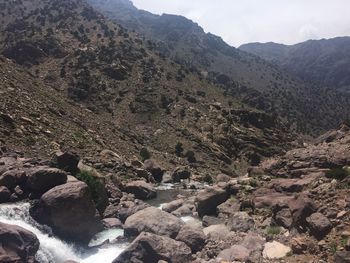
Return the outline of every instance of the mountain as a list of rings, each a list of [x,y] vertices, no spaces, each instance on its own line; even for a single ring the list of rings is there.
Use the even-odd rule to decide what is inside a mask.
[[[350,37],[338,37],[333,39],[311,40],[294,45],[285,45],[273,43],[253,43],[242,45],[239,49],[254,54],[268,61],[276,64],[282,68],[298,76],[304,80],[310,82],[323,86],[333,88],[342,92],[350,93]]]
[[[121,25],[140,34],[140,35],[157,43],[154,50],[162,56],[171,58],[178,63],[192,71],[200,73],[206,79],[222,86],[226,91],[245,103],[251,106],[272,114],[276,114],[289,121],[292,127],[299,132],[314,134],[337,126],[341,120],[346,119],[349,114],[349,96],[342,96],[332,89],[325,89],[305,82],[301,80],[256,56],[232,47],[225,43],[221,38],[209,33],[205,33],[199,25],[181,16],[164,14],[160,16],[138,9],[128,0],[87,0],[91,5]]]
[[[295,137],[278,117],[250,107],[235,97],[225,93],[221,87],[204,79],[202,75],[157,54],[153,41],[145,41],[136,34],[110,21],[80,0],[12,1],[2,1],[3,19],[0,28],[1,75],[0,122],[1,144],[38,156],[48,156],[56,149],[73,149],[86,156],[108,149],[128,158],[139,156],[140,150],[146,147],[156,159],[168,166],[185,165],[190,161],[193,167],[207,172],[220,170],[231,173],[240,169],[240,165],[259,162],[261,158],[280,153],[291,147],[290,143]],[[176,144],[178,151],[175,155]]]

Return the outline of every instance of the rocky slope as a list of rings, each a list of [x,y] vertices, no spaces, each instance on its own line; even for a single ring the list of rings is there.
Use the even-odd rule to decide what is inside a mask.
[[[242,45],[239,49],[254,54],[283,68],[305,80],[323,86],[332,88],[346,93],[350,93],[350,84],[349,71],[350,59],[349,55],[350,47],[350,37],[337,37],[339,38],[316,40],[312,40],[290,46],[273,43],[253,43]]]
[[[97,203],[93,193],[97,187],[80,175],[97,176],[87,170],[86,161],[80,162],[77,156],[66,153],[57,155],[57,159],[50,161],[24,158],[17,153],[7,152],[0,159],[0,203],[31,199],[30,215],[40,223],[44,223],[50,227],[41,226],[43,231],[47,232],[66,240],[70,240],[82,245],[103,228],[124,228],[124,236],[102,243],[101,248],[115,246],[124,240],[132,242],[112,262],[177,262],[210,263],[226,261],[231,262],[321,262],[347,262],[350,255],[350,218],[349,209],[350,157],[349,152],[350,127],[345,123],[340,129],[328,133],[318,139],[316,143],[292,150],[280,157],[267,160],[260,165],[249,169],[247,175],[236,177],[221,175],[210,185],[204,186],[193,173],[178,170],[172,171],[165,171],[155,164],[149,165],[152,160],[147,160],[144,164],[134,161],[114,162],[120,169],[137,170],[139,178],[126,180],[114,174],[104,177],[102,182],[108,198],[103,209],[96,207]],[[4,248],[0,258],[33,261],[39,246],[38,239],[31,233],[19,227],[0,224],[0,243]],[[167,203],[157,207],[151,206],[146,200],[176,189],[179,194]],[[175,189],[157,190],[152,182],[160,175],[162,182],[177,183],[179,173],[191,180],[183,180]],[[110,159],[104,164],[100,163],[100,170],[110,169],[110,163],[117,158],[110,153],[105,155],[105,160]],[[15,241],[19,234],[22,238],[10,249],[1,237],[6,236]],[[148,173],[148,184],[143,176]],[[73,177],[69,170],[76,171]]]
[[[200,26],[185,18],[180,16],[164,14],[159,16],[138,9],[128,0],[88,0],[91,4],[106,15],[122,25],[156,42],[155,50],[165,57],[171,57],[177,62],[185,67],[200,73],[205,78],[220,85],[229,93],[254,107],[270,113],[275,113],[283,117],[295,125],[295,128],[299,131],[311,133],[318,133],[335,127],[349,115],[348,96],[342,96],[332,89],[324,89],[312,84],[306,83],[258,57],[234,48],[225,43],[222,39],[210,33],[206,34]]]
[[[262,157],[271,156],[287,149],[294,135],[287,132],[287,127],[276,117],[249,107],[233,96],[225,94],[221,88],[207,81],[195,72],[160,56],[154,50],[154,43],[145,40],[108,20],[81,1],[25,1],[1,2],[7,19],[1,25],[0,50],[4,57],[0,60],[1,72],[1,141],[12,149],[16,147],[31,154],[48,155],[59,148],[65,149],[70,148],[89,156],[107,148],[123,156],[138,156],[141,149],[145,147],[158,159],[168,165],[170,160],[176,164],[187,164],[189,158],[195,168],[232,173],[240,168],[240,163],[257,163]],[[175,145],[180,148],[175,156]]]

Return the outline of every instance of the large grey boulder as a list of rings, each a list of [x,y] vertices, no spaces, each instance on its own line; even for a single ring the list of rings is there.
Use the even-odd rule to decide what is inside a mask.
[[[49,225],[55,234],[64,239],[74,241],[85,243],[89,242],[92,237],[98,232],[102,230],[103,226],[100,220],[97,216],[95,205],[91,198],[90,192],[88,186],[82,182],[73,182],[61,185],[52,188],[41,197],[40,201],[31,207],[31,214],[39,223]]]
[[[229,196],[226,191],[218,187],[212,187],[199,191],[196,197],[196,205],[197,211],[200,217],[202,217],[205,215],[211,215],[216,214],[217,207],[228,199]]]
[[[331,230],[332,228],[332,224],[328,218],[322,214],[320,213],[315,213],[306,219],[306,220],[310,229],[311,234],[313,234],[316,238],[321,239],[327,235]]]
[[[204,245],[206,240],[206,236],[201,228],[188,225],[184,225],[179,232],[176,238],[176,240],[184,242],[185,244],[191,248],[192,253],[196,253],[202,249]]]
[[[65,184],[67,181],[67,176],[66,172],[56,168],[52,168],[44,166],[40,166],[32,169],[27,173],[27,179],[26,186],[32,191],[40,192],[43,193],[54,187],[58,185]]]
[[[173,215],[154,207],[149,207],[140,211],[139,211],[127,218],[124,225],[125,234],[128,236],[136,236],[143,232],[148,232],[160,235],[168,236],[172,238],[175,238],[180,230],[184,223],[181,219],[178,218]]]
[[[23,262],[30,263],[35,263],[35,256],[39,248],[39,240],[32,232],[28,231],[21,227],[13,225],[5,224],[0,222],[0,262],[9,263]]]
[[[228,219],[228,223],[227,224],[229,228],[231,231],[240,232],[246,232],[253,229],[255,225],[253,218],[250,216],[245,212],[236,212],[232,217]]]
[[[187,263],[191,262],[191,250],[184,242],[176,241],[168,237],[156,235],[155,234],[143,232],[112,262],[115,263],[139,263],[143,262],[152,263],[157,263],[162,260],[166,262],[177,263]]]

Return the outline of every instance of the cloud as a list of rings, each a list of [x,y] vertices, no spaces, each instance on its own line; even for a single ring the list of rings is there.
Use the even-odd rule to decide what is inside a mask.
[[[249,42],[266,42],[271,41],[288,44],[292,44],[310,39],[327,38],[346,35],[350,35],[350,16],[348,15],[350,8],[350,0],[243,0],[190,0],[132,0],[137,7],[159,14],[165,13],[183,15],[201,25],[206,32],[210,32],[220,36],[232,45],[237,46]]]

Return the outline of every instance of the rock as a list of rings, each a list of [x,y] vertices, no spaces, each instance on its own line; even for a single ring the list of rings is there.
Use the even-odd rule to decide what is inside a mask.
[[[305,195],[301,194],[298,198],[290,200],[288,204],[289,207],[291,211],[293,219],[293,223],[296,227],[297,226],[305,227],[306,223],[306,218],[310,216],[313,213],[317,211],[316,206],[312,200]]]
[[[170,213],[176,210],[182,206],[184,202],[184,199],[178,199],[176,200],[175,200],[169,203],[163,205],[162,208],[163,211]]]
[[[281,203],[286,205],[289,201],[294,200],[294,196],[289,195],[282,193],[277,192],[274,190],[264,188],[260,188],[253,194],[255,195],[254,200],[256,208],[271,208],[277,204]]]
[[[244,238],[243,242],[240,244],[245,247],[250,251],[262,251],[266,242],[264,238],[257,234],[252,232],[249,232]]]
[[[149,207],[145,209],[140,211],[139,211],[127,218],[127,219],[124,225],[124,228],[126,236],[136,236],[144,231],[152,233],[159,235],[163,235],[175,238],[180,230],[184,223],[182,220],[172,215],[157,208],[153,207]]]
[[[247,248],[241,245],[235,245],[231,247],[220,252],[218,256],[221,260],[225,260],[229,262],[238,261],[245,262],[249,258],[250,252]]]
[[[221,204],[217,207],[217,211],[220,218],[226,218],[230,217],[235,213],[240,211],[240,202],[235,198],[229,198],[228,200]]]
[[[269,242],[265,244],[263,252],[263,257],[266,259],[280,259],[285,257],[290,253],[292,252],[291,248],[280,243],[276,241],[272,241],[274,242]]]
[[[230,232],[228,228],[224,224],[221,224],[217,225],[212,225],[203,229],[204,234],[209,238],[212,239],[225,239],[225,238],[229,233]]]
[[[226,191],[220,188],[216,187],[212,187],[199,191],[196,197],[196,205],[197,211],[200,217],[202,217],[205,215],[211,215],[216,214],[216,212],[217,206],[221,204],[227,200],[229,196],[228,195]]]
[[[219,182],[229,182],[231,179],[231,177],[225,174],[219,174],[218,176],[217,174],[216,181]]]
[[[36,167],[32,169],[28,172],[28,178],[26,184],[26,185],[30,190],[38,192],[43,193],[56,186],[59,185],[65,184],[67,181],[67,173],[59,169],[46,167],[47,166],[42,166],[40,167]]]
[[[0,186],[0,203],[5,203],[10,201],[11,192],[10,192],[8,188],[4,186]]]
[[[12,189],[14,189],[16,185],[17,185],[21,182],[19,181],[23,181],[26,175],[24,171],[16,169],[15,169],[4,172],[1,176],[0,174],[0,186],[4,186],[11,190]]]
[[[220,218],[219,218],[212,216],[204,216],[202,219],[202,225],[205,227],[209,227],[207,226],[222,224],[223,222],[224,221]]]
[[[108,229],[113,228],[117,228],[122,227],[122,223],[119,219],[115,218],[106,218],[102,220],[102,222],[105,228]]]
[[[191,176],[191,172],[185,168],[183,167],[177,167],[171,174],[171,175],[173,182],[180,182],[182,180],[186,179],[190,179]]]
[[[206,237],[202,229],[195,227],[187,225],[184,225],[180,230],[176,238],[177,241],[181,241],[191,248],[192,253],[194,254],[202,249],[205,243]]]
[[[163,175],[162,179],[162,183],[166,184],[167,183],[172,183],[173,181],[172,177],[170,172],[165,172]]]
[[[322,239],[324,237],[329,233],[332,228],[332,224],[331,223],[327,217],[320,213],[315,213],[310,216],[311,217],[306,218],[307,224],[308,222],[308,227],[310,228],[310,232],[318,239]]]
[[[249,216],[246,212],[236,212],[232,217],[228,219],[228,223],[227,224],[228,228],[232,231],[239,232],[246,232],[253,229],[255,225],[253,218]]]
[[[176,241],[168,237],[156,235],[155,234],[143,232],[112,262],[115,263],[139,263],[143,262],[152,263],[158,263],[161,259],[167,262],[176,263],[187,263],[191,262],[191,250],[186,244],[182,242]]]
[[[276,204],[272,209],[273,216],[272,216],[274,224],[285,227],[285,228],[289,229],[292,227],[293,223],[292,213],[291,212],[288,206],[289,205],[280,204]]]
[[[28,231],[21,227],[13,225],[5,224],[0,222],[0,262],[9,263],[21,262],[32,263],[36,262],[35,256],[39,248],[39,240],[32,232]]]
[[[155,198],[157,194],[155,189],[151,184],[144,182],[146,181],[138,180],[140,181],[135,181],[128,183],[125,187],[125,192],[129,193],[134,194],[135,198],[143,200],[147,200],[150,199]]]
[[[104,213],[105,218],[106,217],[117,217],[123,222],[125,222],[127,218],[135,213],[148,207],[150,207],[150,205],[140,200],[137,200],[133,201],[122,201],[120,204],[116,205],[112,205],[108,207],[107,208]]]
[[[60,152],[60,151],[55,154],[55,160],[53,160],[57,163],[57,167],[61,169],[74,175],[79,172],[78,166],[80,159],[80,158],[76,153],[68,152]]]
[[[294,254],[301,254],[305,252],[307,250],[308,246],[307,241],[306,239],[302,237],[297,237],[299,238],[293,238],[291,242],[291,247]]]
[[[69,260],[64,262],[62,263],[78,263],[78,262],[71,260]]]
[[[144,169],[151,173],[153,177],[157,182],[161,182],[162,181],[162,177],[164,173],[164,171],[155,160],[151,159],[149,159],[144,162]]]
[[[338,251],[334,256],[334,263],[349,263],[350,261],[350,252],[348,251]]]
[[[50,226],[55,234],[65,239],[85,243],[89,242],[92,237],[103,229],[102,223],[100,221],[96,216],[97,211],[93,202],[91,196],[88,186],[82,182],[73,182],[54,187],[43,195],[38,203],[31,207],[31,216],[40,223]]]
[[[135,169],[136,176],[139,178],[143,178],[147,180],[147,182],[151,182],[155,180],[154,179],[150,172],[147,171],[147,170],[139,168]]]

